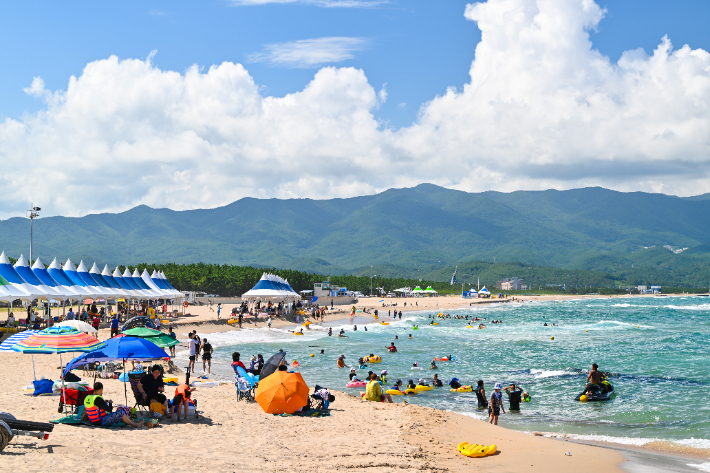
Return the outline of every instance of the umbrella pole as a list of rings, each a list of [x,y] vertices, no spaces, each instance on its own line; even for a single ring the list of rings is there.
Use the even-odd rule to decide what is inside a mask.
[[[66,393],[64,381],[63,366],[62,355],[60,352],[60,363],[61,373],[62,391],[65,397],[65,402],[66,400]],[[66,415],[66,401],[62,406],[62,413]]]
[[[36,380],[36,375],[35,364],[33,354],[31,355],[32,357],[33,371],[33,375],[35,382],[37,379]]]
[[[123,385],[124,383],[124,392],[125,404],[128,408],[127,393],[127,389],[126,385],[127,383],[125,377],[126,379],[125,373],[126,375],[126,359],[123,359],[123,366],[124,380]]]

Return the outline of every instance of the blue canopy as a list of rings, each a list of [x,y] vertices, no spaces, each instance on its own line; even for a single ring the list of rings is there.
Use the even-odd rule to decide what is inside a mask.
[[[160,347],[145,339],[125,336],[127,337],[118,337],[107,340],[104,347],[98,350],[86,353],[70,361],[64,371],[64,376],[70,371],[90,363],[118,360],[149,360],[153,359],[170,358]]]

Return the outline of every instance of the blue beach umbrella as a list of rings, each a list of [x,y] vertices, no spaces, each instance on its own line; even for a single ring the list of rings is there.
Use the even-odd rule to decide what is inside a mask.
[[[8,338],[0,344],[0,352],[15,352],[12,348],[14,345],[29,337],[34,334],[39,332],[39,330],[28,330],[21,332],[17,333]],[[33,376],[36,381],[36,376],[34,359],[32,354],[33,372]]]

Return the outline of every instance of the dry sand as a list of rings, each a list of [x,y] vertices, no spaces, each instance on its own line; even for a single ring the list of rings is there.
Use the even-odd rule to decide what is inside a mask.
[[[332,416],[321,418],[284,417],[266,415],[255,402],[237,402],[233,386],[226,384],[215,388],[201,388],[194,393],[202,418],[184,423],[166,423],[154,429],[135,429],[128,427],[115,430],[58,425],[47,441],[24,437],[15,438],[0,456],[0,470],[9,472],[94,470],[122,472],[135,471],[174,471],[178,468],[193,471],[270,471],[293,472],[346,471],[486,471],[507,472],[534,471],[547,472],[591,471],[618,472],[623,456],[612,450],[537,437],[509,430],[456,414],[413,405],[370,403],[339,392],[332,406]],[[23,420],[46,421],[57,415],[58,396],[31,397],[20,390],[32,381],[31,356],[3,352],[0,375],[3,382],[0,391],[0,408]],[[461,441],[498,445],[499,453],[491,457],[479,459],[465,457],[457,452],[456,445]],[[38,376],[57,377],[59,361],[56,355],[35,355]],[[105,398],[123,403],[123,382],[103,379]]]

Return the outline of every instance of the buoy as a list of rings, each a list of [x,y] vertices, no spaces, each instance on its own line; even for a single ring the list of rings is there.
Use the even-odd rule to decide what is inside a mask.
[[[636,327],[637,328],[639,328],[638,324]]]
[[[581,395],[579,400],[581,401],[579,402],[587,402],[588,399],[586,395]]]
[[[553,337],[552,335],[551,340],[554,340],[554,336]]]
[[[588,332],[588,330],[585,330],[585,332]]]
[[[313,357],[314,357],[314,354],[311,354],[308,356]]]

